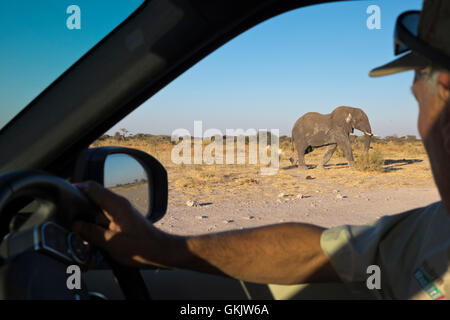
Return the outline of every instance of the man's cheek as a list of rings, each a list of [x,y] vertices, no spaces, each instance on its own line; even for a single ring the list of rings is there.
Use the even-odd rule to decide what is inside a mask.
[[[426,138],[428,129],[426,123],[426,119],[423,111],[421,110],[419,111],[418,122],[418,130],[423,140]]]
[[[424,96],[419,103],[419,107],[418,128],[419,132],[423,139],[425,139],[433,128],[438,131],[441,131],[444,125],[443,120],[443,108],[438,106],[439,104],[436,100],[429,96]],[[450,122],[446,121],[445,126]]]
[[[450,122],[446,122],[443,126],[442,130],[442,134],[443,138],[445,151],[446,151],[449,156],[450,154]]]

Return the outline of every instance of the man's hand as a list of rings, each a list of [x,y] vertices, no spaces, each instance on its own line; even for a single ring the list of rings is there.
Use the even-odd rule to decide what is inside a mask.
[[[72,229],[79,234],[86,240],[104,250],[110,254],[112,258],[126,265],[142,267],[149,264],[156,265],[160,265],[151,261],[149,253],[160,250],[161,245],[161,241],[165,241],[165,234],[152,226],[150,222],[137,211],[127,199],[114,193],[94,182],[89,181],[77,184],[75,185],[82,191],[101,209],[101,213],[96,217],[96,224],[79,221],[75,222]]]

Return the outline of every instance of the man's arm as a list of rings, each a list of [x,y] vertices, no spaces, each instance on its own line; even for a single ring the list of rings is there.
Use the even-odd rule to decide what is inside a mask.
[[[227,275],[234,278],[246,281],[260,283],[294,284],[310,282],[327,281],[339,281],[337,276],[320,246],[320,236],[323,230],[316,226],[298,223],[288,223],[245,230],[184,238],[186,246],[186,255],[177,267],[193,269],[199,271]]]
[[[103,220],[97,224],[79,222],[74,225],[74,230],[87,240],[105,250],[117,260],[125,264],[143,267],[150,265],[172,268],[178,268],[227,276],[246,281],[260,283],[293,284],[324,281],[340,281],[320,246],[320,235],[324,229],[312,225],[297,223],[289,223],[244,230],[196,236],[177,236],[166,233],[156,228],[136,211],[128,201],[95,183],[84,183],[78,185],[89,197],[103,209]]]

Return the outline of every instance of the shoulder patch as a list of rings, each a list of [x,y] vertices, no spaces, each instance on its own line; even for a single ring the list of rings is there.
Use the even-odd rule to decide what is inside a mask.
[[[429,295],[431,299],[436,300],[444,299],[446,297],[430,279],[428,275],[420,268],[417,268],[415,272],[414,273],[414,277],[425,292]]]

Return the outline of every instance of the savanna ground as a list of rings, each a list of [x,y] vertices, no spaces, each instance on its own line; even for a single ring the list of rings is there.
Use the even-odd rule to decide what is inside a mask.
[[[271,175],[262,175],[260,170],[263,165],[237,164],[217,164],[175,165],[171,159],[173,144],[168,136],[158,136],[138,134],[130,137],[117,136],[113,137],[104,136],[93,144],[93,146],[124,146],[139,149],[153,155],[167,168],[169,183],[169,207],[166,216],[156,224],[162,229],[179,234],[195,234],[247,228],[282,222],[306,222],[328,227],[344,224],[363,224],[368,223],[382,216],[403,212],[410,209],[426,205],[439,200],[439,195],[433,181],[429,162],[421,141],[412,137],[373,139],[368,156],[363,153],[361,139],[352,135],[352,144],[355,161],[355,169],[349,169],[346,160],[338,148],[325,169],[318,166],[326,148],[316,149],[305,157],[309,169],[303,171],[292,165],[289,159],[293,154],[289,137],[280,137],[280,147],[282,151],[278,173]],[[138,203],[144,191],[137,188],[133,195],[127,194]],[[248,152],[248,144],[244,148]]]

